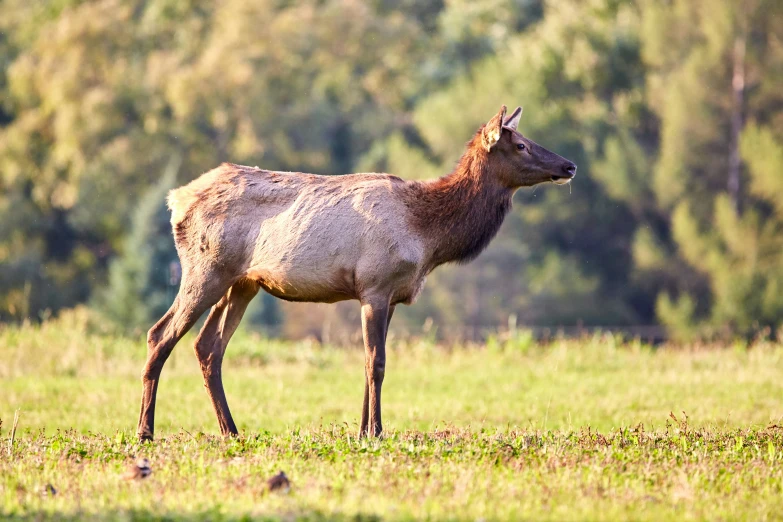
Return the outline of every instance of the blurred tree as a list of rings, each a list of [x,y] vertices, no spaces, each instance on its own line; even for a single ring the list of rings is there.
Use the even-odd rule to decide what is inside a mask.
[[[717,0],[708,2],[676,1],[669,7],[653,1],[643,3],[643,53],[648,71],[648,100],[660,120],[660,154],[652,172],[650,187],[658,214],[671,222],[666,227],[656,223],[640,230],[637,240],[637,262],[641,278],[649,277],[665,291],[657,298],[660,319],[679,337],[749,335],[780,320],[780,304],[768,296],[779,288],[779,257],[773,254],[779,247],[780,223],[769,209],[763,193],[743,186],[749,179],[758,187],[763,163],[774,162],[776,137],[783,127],[777,120],[783,96],[777,87],[783,74],[782,40],[783,8],[779,2]],[[773,127],[763,132],[755,130],[743,138],[745,121],[767,122]],[[746,173],[742,159],[753,168]]]
[[[174,293],[179,282],[176,268],[178,259],[171,231],[169,215],[165,202],[166,194],[174,187],[182,159],[182,155],[175,155],[158,181],[153,184],[143,196],[133,214],[130,233],[125,240],[123,250],[110,264],[108,286],[96,296],[96,310],[126,333],[138,333],[146,330],[165,313],[173,301]]]
[[[414,330],[433,317],[442,333],[470,334],[505,323],[511,313],[522,323],[608,325],[662,322],[678,337],[749,335],[779,322],[781,208],[779,202],[783,108],[783,4],[774,0],[630,0],[474,0],[382,0],[226,1],[189,0],[3,0],[0,22],[0,321],[36,318],[93,297],[123,325],[154,321],[167,300],[154,293],[163,274],[148,272],[171,256],[161,174],[178,154],[182,163],[172,184],[184,183],[223,161],[330,174],[361,170],[387,171],[409,178],[430,178],[449,172],[467,139],[503,103],[525,105],[522,132],[580,164],[572,189],[549,187],[519,191],[515,210],[488,251],[474,264],[434,272],[419,305],[396,314]],[[330,335],[336,312],[303,308],[280,331]],[[249,316],[274,332],[283,309],[261,299]],[[109,278],[111,291],[97,293]]]
[[[245,321],[246,325],[253,329],[257,330],[267,336],[274,337],[281,334],[284,320],[283,314],[281,308],[281,301],[264,292],[259,292],[258,296],[252,301],[248,308]]]
[[[684,258],[707,278],[712,296],[707,314],[694,315],[692,296],[682,294],[675,305],[665,293],[660,298],[661,318],[678,337],[751,335],[765,331],[772,333],[782,325],[783,310],[783,199],[780,192],[783,166],[783,135],[776,135],[771,129],[754,126],[744,130],[741,143],[742,155],[748,167],[750,195],[759,198],[761,204],[755,204],[738,213],[729,192],[715,197],[713,214],[706,228],[702,228],[686,202],[678,206],[673,217],[674,236]],[[683,321],[683,307],[689,308],[688,321]]]

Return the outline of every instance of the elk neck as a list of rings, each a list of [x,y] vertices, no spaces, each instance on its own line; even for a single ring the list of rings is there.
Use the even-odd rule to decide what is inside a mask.
[[[491,173],[492,163],[486,152],[479,148],[475,139],[450,175],[431,181],[409,184],[409,193],[406,199],[411,215],[413,227],[429,245],[430,259],[428,265],[429,271],[441,264],[451,262],[463,263],[472,260],[482,252],[497,233],[511,206],[514,190],[501,185]]]

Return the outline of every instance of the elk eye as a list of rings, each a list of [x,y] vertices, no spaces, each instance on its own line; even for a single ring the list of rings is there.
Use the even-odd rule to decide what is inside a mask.
[[[519,151],[521,151],[525,150],[525,145],[521,143],[520,143],[516,146]]]

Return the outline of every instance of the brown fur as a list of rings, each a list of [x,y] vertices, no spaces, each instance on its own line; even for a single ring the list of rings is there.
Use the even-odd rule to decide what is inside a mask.
[[[478,256],[496,234],[510,208],[514,189],[501,185],[490,170],[494,166],[488,159],[488,153],[480,147],[481,129],[468,145],[467,150],[452,173],[434,181],[408,185],[405,200],[410,212],[409,218],[413,228],[420,234],[433,239],[432,257],[430,261],[431,269],[446,262],[467,262]]]
[[[387,174],[360,174],[333,176],[277,172],[225,163],[185,186],[171,192],[168,198],[176,246],[182,265],[182,285],[172,307],[148,334],[148,359],[142,375],[143,393],[138,433],[141,439],[152,439],[156,392],[162,366],[176,343],[208,308],[213,308],[196,341],[195,349],[223,435],[237,434],[223,390],[221,372],[223,353],[249,302],[261,288],[279,298],[294,301],[333,302],[349,299],[360,300],[366,353],[365,394],[360,432],[364,435],[381,433],[380,392],[385,370],[385,338],[395,305],[413,303],[423,287],[427,273],[445,262],[464,262],[476,257],[493,239],[509,210],[515,189],[548,181],[568,181],[575,174],[575,165],[516,133],[521,108],[505,119],[505,107],[476,133],[453,173],[430,182],[408,182]]]

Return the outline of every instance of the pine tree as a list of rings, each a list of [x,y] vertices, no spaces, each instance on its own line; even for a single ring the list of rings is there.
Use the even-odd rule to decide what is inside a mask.
[[[96,301],[96,310],[122,330],[126,332],[136,332],[145,330],[164,314],[172,302],[178,281],[172,280],[172,269],[178,261],[169,223],[169,213],[165,205],[166,194],[174,187],[182,156],[177,154],[171,160],[160,179],[145,193],[133,214],[131,232],[125,241],[122,253],[114,259],[109,268],[109,284]]]
[[[660,119],[660,150],[651,180],[655,203],[667,226],[638,231],[636,264],[641,272],[664,288],[657,300],[658,317],[677,337],[752,335],[775,326],[780,320],[781,222],[769,189],[780,188],[780,123],[776,131],[744,126],[747,121],[766,121],[783,100],[780,89],[774,89],[783,73],[779,22],[783,10],[779,2],[718,0],[682,1],[667,5],[652,1],[643,3],[645,23],[643,29],[644,54],[648,70],[648,101]],[[642,259],[657,260],[648,271]]]

